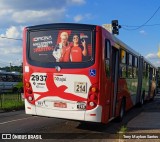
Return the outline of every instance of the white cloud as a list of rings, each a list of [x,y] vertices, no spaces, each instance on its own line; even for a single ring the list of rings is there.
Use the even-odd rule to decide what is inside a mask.
[[[0,66],[8,66],[11,61],[14,62],[18,59],[20,61],[19,63],[22,62],[22,41],[20,40],[11,40],[3,38],[0,38],[0,57],[1,55],[0,62]],[[1,37],[16,38],[22,38],[22,27],[20,26],[18,27],[12,26],[8,28],[5,33],[1,34],[0,35]],[[16,64],[19,62],[15,62],[17,63],[14,65],[19,65],[21,64]]]
[[[18,47],[13,47],[11,45],[9,49],[5,47],[4,48],[0,48],[0,55],[4,54],[3,55],[13,54],[17,54],[18,52],[18,54],[22,52],[22,48]]]
[[[75,23],[76,22],[80,22],[84,17],[81,15],[76,15],[74,18]]]
[[[11,13],[15,11],[11,9],[0,9],[0,16],[3,16],[11,14]]]
[[[1,55],[0,62],[0,66],[9,66],[10,63],[14,63],[14,65],[20,65],[22,62],[22,46],[19,46],[19,44],[23,44],[21,43],[18,44],[16,41],[8,42],[9,41],[4,39],[4,42],[2,47],[0,44],[0,57]],[[18,60],[20,62],[15,62]],[[1,43],[1,39],[0,41]]]
[[[79,22],[83,20],[83,19],[87,20],[92,18],[92,15],[89,13],[87,13],[83,15],[81,14],[79,14],[74,17],[73,18],[74,22]]]
[[[23,0],[16,0],[12,1],[6,0],[1,0],[0,7],[0,20],[2,21],[2,19],[6,22],[1,22],[0,24],[1,27],[6,26],[4,27],[8,26],[8,27],[14,24],[16,26],[20,24],[31,25],[38,25],[44,23],[65,22],[65,17],[67,14],[67,9],[71,7],[72,6],[80,6],[86,3],[86,0],[53,0],[37,0],[33,1]]]
[[[154,62],[155,66],[160,67],[160,59]]]
[[[12,26],[8,28],[7,28],[5,33],[4,34],[0,34],[1,37],[16,38],[22,38],[22,33],[23,27],[21,26],[18,27]]]
[[[20,33],[18,29],[14,26],[12,26],[8,29],[7,29],[6,33],[6,37],[15,38],[16,38],[20,37]]]
[[[84,0],[68,0],[68,3],[71,4],[76,4],[81,5],[86,3],[86,1]]]
[[[143,35],[147,35],[146,31],[142,30],[138,32]]]
[[[148,54],[144,57],[151,61],[154,65],[158,67],[159,65],[160,67],[160,58],[158,57],[158,53],[150,53]]]
[[[27,23],[36,23],[34,22],[40,23],[38,22],[42,23],[41,22],[45,23],[52,22],[57,22],[61,20],[63,19],[61,18],[65,18],[62,16],[64,16],[66,9],[64,8],[62,8],[60,9],[43,10],[25,10],[21,12],[22,11],[14,12],[12,16],[13,21],[14,21],[20,24]]]
[[[153,59],[158,58],[158,57],[157,53],[150,53],[145,56],[145,57],[149,59]]]
[[[16,0],[12,1],[6,0],[1,0],[0,5],[0,20],[4,22],[2,22],[0,23],[0,27],[8,27],[12,25],[16,26],[20,24],[25,25],[36,25],[48,23],[61,22],[65,22],[65,18],[67,14],[67,9],[68,9],[73,6],[80,6],[85,4],[86,2],[86,0],[42,0],[29,1],[27,0]]]
[[[25,23],[34,19],[35,18],[40,18],[48,15],[48,12],[46,11],[40,11],[30,10],[26,10],[21,12],[20,11],[16,12],[14,12],[12,16],[13,20],[14,20],[18,23]]]

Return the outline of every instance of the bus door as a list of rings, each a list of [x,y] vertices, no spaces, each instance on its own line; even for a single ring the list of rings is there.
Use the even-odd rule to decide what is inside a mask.
[[[116,102],[117,97],[118,81],[118,49],[117,49],[113,47],[112,48],[112,53],[111,58],[112,62],[111,64],[112,68],[111,79],[112,84],[111,82],[112,86],[111,91],[110,101],[111,99],[110,113],[111,117],[114,117],[115,116]]]

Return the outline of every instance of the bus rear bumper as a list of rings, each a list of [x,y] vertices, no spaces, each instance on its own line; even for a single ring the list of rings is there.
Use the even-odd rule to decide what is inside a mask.
[[[96,122],[101,122],[102,110],[102,106],[100,106],[98,105],[97,107],[91,110],[89,110],[85,111],[85,119],[83,120],[87,121]]]
[[[48,109],[41,107],[36,107],[33,105],[29,104],[27,100],[25,100],[25,106],[26,114],[39,115],[41,116],[52,117],[65,119],[69,119],[82,121],[97,122],[101,122],[102,108],[101,106],[98,106],[94,109],[85,111],[79,110],[80,111],[74,110],[75,111],[67,110],[62,110]]]
[[[36,113],[36,109],[35,105],[30,104],[27,100],[28,99],[24,99],[25,103],[25,112],[26,114],[30,114],[35,115]]]

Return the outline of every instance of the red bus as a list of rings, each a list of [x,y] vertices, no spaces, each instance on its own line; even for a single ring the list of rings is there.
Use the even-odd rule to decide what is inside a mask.
[[[23,64],[25,108],[26,113],[36,115],[84,121],[107,123],[112,119],[117,117],[122,118],[125,112],[135,105],[139,103],[143,104],[147,98],[153,98],[155,94],[156,84],[155,85],[156,77],[156,70],[158,69],[138,53],[129,47],[101,26],[81,24],[70,24],[58,23],[56,24],[50,24],[27,27],[24,29],[23,46]]]

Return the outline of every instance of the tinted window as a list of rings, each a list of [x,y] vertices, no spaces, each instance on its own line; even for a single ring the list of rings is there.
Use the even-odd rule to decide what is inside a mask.
[[[129,54],[129,65],[132,66],[132,56],[133,55]]]
[[[111,48],[110,41],[106,39],[105,42],[105,58],[106,72],[106,76],[109,77],[110,75],[110,50]]]
[[[135,57],[134,64],[135,67],[138,67],[138,62],[137,57]]]
[[[47,62],[85,62],[92,59],[92,43],[91,38],[92,40],[92,35],[90,31],[74,30],[69,30],[65,29],[67,30],[50,30],[30,32],[30,50],[29,55],[30,59],[34,61]]]
[[[121,63],[124,63],[125,65],[126,61],[126,51],[122,50],[121,51]]]

